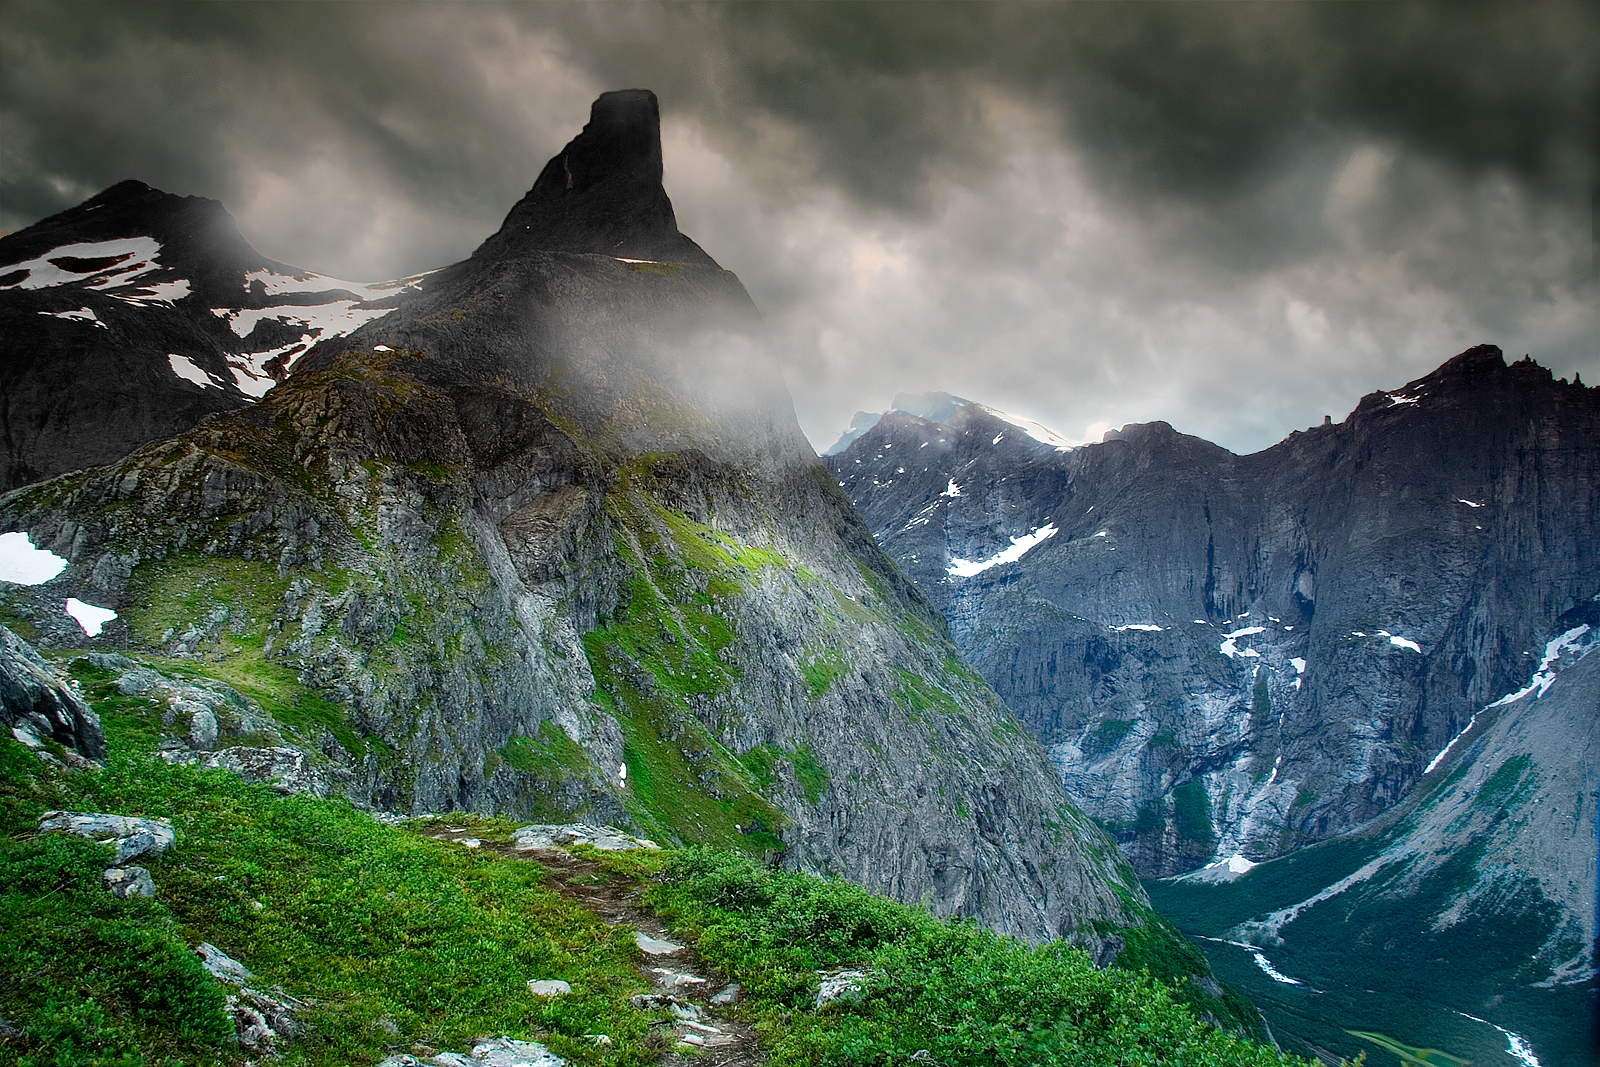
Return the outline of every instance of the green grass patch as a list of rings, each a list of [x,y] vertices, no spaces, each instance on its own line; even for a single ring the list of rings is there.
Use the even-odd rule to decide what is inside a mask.
[[[582,748],[569,738],[555,722],[547,719],[540,723],[537,734],[532,737],[513,737],[498,752],[504,764],[520,772],[531,774],[551,782],[588,775],[594,766]]]
[[[832,685],[835,680],[847,673],[849,666],[840,652],[832,647],[818,652],[807,652],[801,667],[807,680],[809,692],[813,700],[820,698]]]
[[[1102,751],[1111,749],[1120,742],[1132,729],[1136,723],[1132,720],[1104,720],[1097,725],[1092,736],[1095,748]]]
[[[1351,1035],[1372,1043],[1397,1056],[1406,1067],[1452,1067],[1464,1067],[1471,1061],[1436,1049],[1424,1049],[1411,1046],[1380,1033],[1366,1031],[1348,1030]]]
[[[33,1065],[236,1064],[243,1055],[221,1010],[224,987],[203,972],[190,947],[207,939],[254,970],[258,989],[279,984],[309,1003],[306,1039],[281,1046],[286,1064],[341,1065],[371,1063],[412,1042],[461,1051],[480,1033],[538,1039],[572,1063],[643,1065],[656,1059],[646,1040],[649,1022],[627,1000],[645,987],[635,968],[631,930],[610,926],[544,887],[541,867],[433,841],[379,823],[344,803],[280,795],[227,774],[114,754],[103,771],[55,775],[10,740],[0,743],[0,796],[6,837],[0,838],[0,953],[25,981],[0,982],[0,1013],[25,1033],[0,1050],[0,1062]],[[176,846],[149,866],[159,890],[155,899],[117,901],[98,885],[108,848],[63,835],[26,836],[47,807],[169,817],[179,834]],[[572,995],[550,1002],[527,992],[529,978],[561,978],[572,984]],[[609,1033],[613,1045],[597,1049],[584,1034]]]
[[[1175,827],[1179,835],[1193,841],[1209,843],[1217,839],[1210,813],[1210,800],[1202,782],[1196,778],[1175,787],[1172,792]]]
[[[786,761],[793,767],[796,778],[810,803],[816,804],[827,789],[830,779],[827,771],[816,758],[809,746],[802,744],[790,749],[780,745],[767,744],[758,746],[740,758],[741,762],[763,791],[769,791],[778,781],[777,765]]]

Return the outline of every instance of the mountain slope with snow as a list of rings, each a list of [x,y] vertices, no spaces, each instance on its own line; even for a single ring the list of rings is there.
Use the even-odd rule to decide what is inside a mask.
[[[931,419],[902,410],[887,414],[827,463],[882,543],[946,615],[962,652],[1051,751],[1073,796],[1116,834],[1141,874],[1173,875],[1234,854],[1262,860],[1361,827],[1407,797],[1435,759],[1485,705],[1524,686],[1547,641],[1581,624],[1600,622],[1600,429],[1600,390],[1557,380],[1529,359],[1506,365],[1498,349],[1482,345],[1402,388],[1369,395],[1344,422],[1294,434],[1273,448],[1243,457],[1159,423],[1129,426],[1101,443],[1062,450],[979,405],[954,398]]]
[[[220,203],[196,197],[179,197],[127,180],[73,208],[0,239],[0,423],[6,450],[0,469],[0,489],[11,488],[70,470],[115,461],[140,445],[190,429],[208,414],[236,409],[265,395],[315,342],[344,334],[391,311],[416,291],[420,278],[360,286],[268,260],[250,247]]]

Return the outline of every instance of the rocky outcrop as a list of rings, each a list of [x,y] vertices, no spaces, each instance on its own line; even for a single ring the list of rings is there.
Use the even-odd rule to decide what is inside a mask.
[[[343,282],[264,258],[248,244],[220,202],[162,192],[135,181],[123,181],[81,204],[0,239],[0,489],[13,488],[67,471],[117,461],[142,444],[189,430],[208,415],[241,408],[275,385],[316,340],[336,336],[397,306],[413,289],[415,279],[369,286]]]
[[[46,739],[61,745],[85,759],[98,760],[105,754],[105,740],[98,717],[72,688],[58,676],[34,647],[0,625],[0,718],[19,741],[38,749]]]
[[[1029,938],[1066,937],[1097,948],[1143,894],[1107,838],[1069,802],[1043,751],[957,658],[941,617],[883,553],[800,432],[757,313],[738,281],[677,232],[660,186],[654,97],[638,92],[603,96],[587,126],[476,255],[434,274],[407,304],[336,343],[320,345],[259,403],[105,466],[0,496],[0,524],[71,560],[47,599],[13,589],[44,635],[61,594],[81,595],[120,613],[97,641],[226,665],[319,742],[359,803],[406,812],[466,809],[619,826],[657,841],[731,844],[796,868],[831,873]],[[620,245],[611,221],[635,219]],[[207,736],[190,712],[189,745]]]
[[[1600,391],[1561,381],[1528,359],[1506,365],[1498,349],[1482,345],[1399,389],[1371,394],[1341,423],[1314,427],[1262,452],[1242,457],[1158,423],[1125,427],[1100,444],[1071,449],[997,413],[951,397],[948,412],[892,412],[828,463],[884,545],[946,614],[961,650],[1051,751],[1072,795],[1115,833],[1141,873],[1165,876],[1239,853],[1258,860],[1360,827],[1409,795],[1431,760],[1484,706],[1521,686],[1545,641],[1593,617],[1600,588]]]

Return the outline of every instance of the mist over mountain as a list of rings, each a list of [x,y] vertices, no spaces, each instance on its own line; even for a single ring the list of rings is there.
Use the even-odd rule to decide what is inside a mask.
[[[720,842],[800,869],[830,873],[1031,939],[1066,938],[1112,960],[1148,913],[1138,882],[1101,830],[1073,807],[1043,751],[957,657],[942,618],[884,554],[802,436],[755,307],[738,281],[680,232],[662,187],[657,101],[643,90],[603,94],[585,125],[472,257],[427,275],[386,306],[340,294],[350,313],[385,312],[347,330],[276,340],[295,364],[257,403],[229,392],[231,409],[141,448],[131,434],[109,443],[127,455],[0,496],[0,523],[69,562],[44,585],[6,587],[3,617],[40,646],[118,649],[211,665],[287,708],[274,732],[299,741],[297,781],[402,813],[456,810],[616,822],[668,842]],[[209,328],[217,348],[189,356],[211,381],[248,373],[224,311],[295,328],[301,291],[322,283],[253,257],[234,233],[218,266],[164,232],[144,262],[175,276],[158,331]],[[283,761],[189,712],[167,726],[169,753],[273,776]],[[94,237],[74,222],[94,207],[9,239],[30,273]],[[117,240],[137,240],[140,216],[225,219],[222,211],[149,191],[121,209]],[[208,388],[172,373],[163,332],[145,353],[148,406]],[[67,595],[117,613],[93,638],[62,607]],[[95,348],[59,360],[63,379],[98,373]],[[97,279],[50,295],[70,302]]]

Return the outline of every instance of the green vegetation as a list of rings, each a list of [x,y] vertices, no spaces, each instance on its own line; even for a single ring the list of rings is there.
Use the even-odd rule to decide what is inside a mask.
[[[789,762],[809,802],[815,805],[826,790],[830,779],[826,770],[815,757],[809,746],[800,745],[791,750],[781,745],[760,745],[741,757],[741,762],[763,791],[770,790],[777,780],[776,767],[779,762]]]
[[[485,1032],[539,1040],[573,1064],[653,1064],[661,1043],[627,998],[644,988],[631,935],[544,888],[539,865],[442,843],[376,822],[343,802],[283,796],[224,772],[174,766],[144,754],[158,708],[117,692],[112,674],[79,659],[73,670],[105,722],[114,749],[105,770],[59,773],[7,739],[0,749],[0,953],[28,970],[29,982],[0,984],[0,1014],[23,1029],[24,1039],[0,1048],[0,1065],[238,1064],[244,1056],[220,1007],[224,988],[203,972],[189,947],[205,939],[247,963],[259,989],[280,985],[308,1003],[305,1038],[278,1046],[286,1066],[373,1063],[398,1047],[464,1048]],[[841,881],[768,870],[735,853],[694,846],[676,853],[589,854],[618,876],[643,882],[645,899],[719,971],[744,983],[749,995],[738,1014],[757,1024],[774,1065],[904,1063],[923,1048],[941,1064],[1250,1064],[1294,1062],[1197,1022],[1191,1005],[1207,996],[1186,980],[1196,963],[1153,912],[1128,931],[1120,972],[1095,972],[1083,953],[1058,945],[1035,948],[882,899]],[[159,888],[156,899],[117,901],[99,886],[107,847],[59,835],[31,836],[38,815],[50,808],[108,811],[171,819],[178,845],[148,865]],[[508,743],[500,757],[536,775],[573,770],[575,747],[548,721],[536,736]],[[807,795],[820,796],[828,777],[806,747],[763,746],[743,759],[746,776],[769,781],[780,759],[789,761]],[[820,1011],[813,1007],[818,968],[848,965],[871,971],[861,995]],[[448,820],[489,842],[505,841],[513,822],[454,813]],[[532,978],[566,979],[574,993],[555,1001],[532,997],[525,984]],[[1198,1008],[1231,1026],[1226,1003]],[[602,1047],[584,1037],[596,1032],[613,1038]]]
[[[368,741],[349,726],[343,708],[301,684],[293,672],[268,658],[268,631],[290,583],[267,564],[239,559],[188,554],[139,565],[130,579],[130,602],[138,606],[127,613],[135,640],[146,647],[160,647],[194,627],[215,635],[199,640],[190,659],[151,659],[166,673],[222,680],[253,700],[280,723],[295,730],[314,745],[325,729],[349,752],[357,756],[366,751]]]
[[[1135,724],[1135,720],[1105,720],[1097,725],[1093,734],[1093,745],[1097,751],[1104,751],[1115,747],[1131,730]]]
[[[1172,792],[1175,827],[1179,835],[1190,840],[1200,842],[1215,842],[1217,838],[1210,814],[1210,800],[1202,782],[1196,778],[1175,787]]]
[[[1456,1012],[1490,1017],[1533,1038],[1544,1063],[1578,1062],[1584,1035],[1570,1021],[1582,1016],[1585,993],[1581,986],[1537,990],[1544,966],[1528,954],[1553,936],[1560,912],[1532,880],[1508,881],[1446,925],[1436,925],[1436,917],[1457,907],[1463,894],[1478,880],[1484,841],[1478,840],[1425,877],[1410,881],[1410,858],[1398,857],[1367,879],[1303,911],[1279,932],[1284,944],[1267,950],[1274,967],[1322,992],[1280,984],[1263,976],[1243,950],[1213,941],[1202,946],[1218,978],[1243,990],[1262,1009],[1280,1042],[1297,1049],[1305,1041],[1348,1057],[1363,1049],[1351,1034],[1384,1036],[1398,1047],[1373,1052],[1374,1064],[1448,1063],[1419,1057],[1429,1046],[1478,1063],[1509,1063],[1499,1033]],[[1151,902],[1188,934],[1222,938],[1235,925],[1305,900],[1376,859],[1396,831],[1323,843],[1258,866],[1232,883],[1146,882]],[[1524,768],[1513,767],[1502,779],[1502,793],[1521,782]],[[1403,878],[1409,882],[1403,895],[1394,891]],[[1415,1045],[1412,1061],[1400,1052]]]
[[[539,1040],[573,1063],[635,1065],[655,1062],[646,1019],[626,999],[644,988],[629,930],[611,927],[542,886],[543,870],[387,828],[344,803],[281,796],[227,773],[172,766],[158,759],[113,755],[104,771],[57,775],[8,738],[0,749],[0,956],[26,981],[0,981],[0,1012],[26,1035],[0,1047],[0,1063],[19,1067],[238,1063],[243,1057],[222,1008],[223,987],[203,971],[189,947],[206,939],[248,964],[262,990],[280,984],[307,1003],[308,1038],[282,1047],[284,1064],[338,1065],[375,1063],[394,1045],[462,1049],[479,1033],[503,1033]],[[175,847],[148,865],[159,889],[155,899],[118,901],[99,886],[108,847],[62,835],[28,836],[42,811],[52,808],[107,811],[170,818],[179,834]],[[551,1002],[529,994],[529,978],[561,978],[572,984],[573,994]],[[597,1049],[583,1034],[610,1034],[614,1044]]]
[[[835,649],[829,648],[817,653],[807,653],[802,668],[808,683],[810,694],[813,700],[820,698],[831,686],[836,679],[847,673],[849,667],[840,652]]]
[[[499,757],[505,764],[518,771],[533,775],[547,783],[553,784],[564,779],[586,776],[592,769],[592,764],[586,753],[552,720],[543,720],[535,737],[514,737],[499,750]]]
[[[1091,1065],[1127,1063],[1230,1067],[1301,1062],[1203,1025],[1156,978],[1126,971],[1095,971],[1084,953],[1056,944],[1034,948],[963,923],[937,920],[924,911],[891,903],[844,882],[764,869],[735,855],[691,847],[667,858],[661,884],[648,889],[645,899],[679,929],[697,938],[702,958],[746,986],[748,1011],[757,1016],[775,1066],[934,1063],[945,1065]],[[847,966],[868,971],[859,991],[819,1011],[812,1008],[820,970]]]

